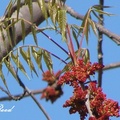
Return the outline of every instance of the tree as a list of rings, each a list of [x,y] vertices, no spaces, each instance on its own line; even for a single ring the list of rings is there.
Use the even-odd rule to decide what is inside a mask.
[[[102,76],[103,70],[114,67],[119,66],[119,64],[111,67],[112,66],[106,67],[108,66],[103,67],[102,48],[102,39],[103,33],[109,37],[119,45],[119,36],[109,31],[103,27],[103,15],[111,15],[103,11],[103,8],[108,8],[109,6],[100,7],[104,5],[101,1],[100,5],[95,5],[90,8],[87,12],[85,16],[80,15],[67,6],[62,2],[57,0],[52,2],[47,0],[44,1],[40,0],[33,0],[35,1],[27,0],[17,0],[16,2],[10,3],[3,18],[1,18],[1,44],[0,46],[1,54],[0,58],[1,62],[1,78],[6,86],[6,90],[1,87],[1,89],[8,94],[9,98],[16,100],[21,99],[27,94],[31,96],[46,116],[47,120],[49,118],[38,102],[33,95],[22,81],[18,73],[19,71],[28,77],[28,73],[23,64],[23,60],[27,63],[32,77],[33,72],[38,76],[39,73],[37,72],[35,63],[43,73],[43,78],[48,84],[47,88],[42,90],[42,97],[53,102],[63,94],[62,87],[65,83],[73,87],[73,95],[64,105],[64,107],[70,107],[70,113],[78,112],[82,120],[87,114],[91,115],[89,119],[107,119],[111,116],[119,116],[119,108],[118,103],[112,100],[108,99],[102,91],[101,87],[102,85]],[[98,63],[90,63],[90,50],[82,47],[83,39],[85,35],[86,41],[89,47],[89,36],[88,36],[91,26],[94,33],[99,35],[98,48],[98,57],[99,55]],[[67,55],[65,60],[61,57],[59,57],[49,51],[38,46],[39,42],[37,39],[36,33],[41,33],[44,35],[58,47]],[[5,66],[24,90],[23,94],[16,97],[11,95],[9,91],[5,76],[3,68]],[[43,31],[48,29],[57,32],[61,37],[64,42],[67,46],[68,50],[66,50],[54,40],[50,37]],[[53,56],[65,64],[62,70],[54,73],[52,61],[51,56]],[[66,11],[70,14],[75,18],[83,20],[81,26],[72,24],[72,25],[68,24],[66,17]],[[35,40],[34,41],[35,45],[31,45],[25,46],[25,37],[31,32]],[[37,26],[42,22],[46,21],[49,26],[48,16],[50,20],[53,25],[42,29]],[[94,72],[98,70],[98,81],[93,81],[95,80],[89,76],[96,74]],[[92,13],[99,19],[99,23],[95,22],[90,18]],[[22,39],[24,45],[13,49]],[[45,69],[43,65],[43,61],[46,65]],[[48,68],[47,72],[43,71]],[[104,111],[106,113],[101,113]]]

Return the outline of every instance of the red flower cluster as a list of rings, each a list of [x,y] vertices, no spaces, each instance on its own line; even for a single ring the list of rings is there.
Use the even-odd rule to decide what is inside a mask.
[[[73,87],[73,96],[68,100],[67,100],[63,106],[64,107],[70,107],[70,111],[69,109],[70,114],[78,112],[80,115],[81,120],[84,120],[88,113],[90,116],[89,120],[109,120],[109,117],[114,116],[118,117],[120,116],[119,114],[120,108],[118,105],[118,103],[112,100],[106,98],[106,95],[103,93],[101,88],[99,87],[97,87],[97,82],[95,81],[90,81],[89,84],[84,83],[88,80],[86,79],[91,77],[89,76],[95,74],[95,71],[103,68],[103,65],[101,65],[97,63],[91,64],[90,62],[84,63],[84,61],[83,60],[79,60],[77,65],[71,67],[70,71],[65,72],[60,78],[58,82],[58,85],[61,85],[65,83],[68,84]]]
[[[70,71],[65,72],[63,76],[59,79],[58,84],[61,85],[64,83],[72,85],[71,84],[75,81],[79,82],[78,83],[78,84],[82,82],[83,84],[87,79],[87,78],[91,77],[89,76],[95,74],[95,70],[96,71],[103,68],[104,66],[98,63],[94,63],[92,66],[91,62],[89,62],[85,63],[81,58],[79,61],[78,59],[78,64],[76,66],[72,66],[70,69]]]
[[[41,79],[47,82],[49,83],[47,84],[52,84],[56,82],[56,80],[58,80],[61,73],[61,71],[59,71],[56,73],[48,71],[47,71],[41,75],[44,77]]]
[[[95,82],[91,82],[89,85],[88,89],[90,92],[90,107],[92,112],[96,119],[94,120],[109,120],[110,115],[111,117],[114,116],[118,117],[120,116],[119,112],[120,110],[120,106],[117,104],[119,103],[110,99],[107,99],[105,94],[103,93],[101,88],[100,87],[96,87],[96,83]]]
[[[72,114],[78,112],[80,115],[82,120],[86,117],[84,116],[87,116],[87,112],[88,114],[87,109],[85,105],[86,98],[87,90],[84,90],[80,87],[78,87],[74,89],[73,96],[69,98],[71,99],[67,100],[63,106],[64,107],[70,107],[69,113]]]
[[[90,109],[92,113],[92,115],[95,117],[90,117],[89,120],[109,120],[109,117],[114,116],[119,117],[120,115],[119,116],[120,107],[118,106],[118,102],[108,99],[107,99],[105,94],[103,93],[101,88],[100,87],[96,87],[97,82],[90,82],[88,87],[85,87],[85,90],[84,90],[80,87],[75,88],[73,94],[73,96],[68,100],[67,100],[63,106],[64,107],[70,107],[70,111],[69,109],[70,114],[72,114],[78,112],[80,115],[81,120],[84,120],[88,113],[88,110],[86,104],[85,104],[88,98],[86,98],[86,97],[88,93],[89,90],[89,96],[90,96],[89,98],[90,106],[88,106]]]
[[[49,99],[52,103],[56,101],[56,99],[58,99],[63,93],[62,89],[60,88],[62,87],[56,87],[56,88],[48,86],[48,87],[44,89],[42,94],[41,99],[45,98],[47,102]]]
[[[48,86],[44,89],[42,93],[41,98],[45,98],[47,102],[49,99],[52,103],[57,99],[63,94],[63,92],[61,88],[61,86],[56,84],[57,80],[58,80],[61,73],[61,71],[59,71],[55,74],[56,73],[52,73],[49,71],[45,71],[47,72],[43,73],[43,78],[42,79],[48,83]]]

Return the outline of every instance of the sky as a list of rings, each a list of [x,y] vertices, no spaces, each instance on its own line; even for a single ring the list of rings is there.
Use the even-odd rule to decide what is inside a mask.
[[[0,104],[4,104],[4,108],[10,108],[14,106],[15,106],[12,112],[8,113],[4,112],[0,112],[0,118],[3,120],[33,120],[46,120],[45,116],[43,114],[39,109],[38,107],[30,97],[23,99],[19,101],[4,101],[0,102]],[[51,120],[79,120],[79,116],[80,115],[76,114],[69,115],[69,108],[63,108],[62,106],[67,99],[72,96],[72,91],[70,87],[66,85],[63,88],[64,92],[63,96],[59,99],[53,104],[44,100],[40,100],[40,95],[36,95],[35,97],[39,100],[40,104],[44,107],[49,116],[50,116]],[[102,85],[104,93],[106,93],[108,98],[112,99],[119,102],[120,105],[120,95],[119,91],[120,87],[120,68],[116,68],[116,69],[109,70],[104,72],[103,75],[103,85]],[[120,1],[116,0],[116,2],[113,1],[115,0],[106,0],[104,5],[111,6],[113,7],[104,10],[106,11],[116,15],[110,17],[105,15],[104,19],[104,23],[105,27],[117,34],[120,35],[119,26],[120,28]],[[120,48],[118,45],[108,38],[108,37],[104,36],[103,45],[103,53],[104,65],[108,65],[115,62],[120,62],[120,53],[119,55]],[[66,0],[67,5],[71,6],[74,10],[84,15],[91,6],[98,4],[98,0],[75,0],[75,2],[72,1],[74,0]],[[46,83],[41,80],[41,71],[39,77],[39,78],[34,75],[33,74],[34,77],[29,80],[24,76],[21,73],[20,76],[23,82],[30,90],[34,90],[41,89],[45,87],[46,87]],[[42,34],[38,34],[39,45],[44,48],[58,55],[64,59],[66,58],[65,54],[52,43],[43,35]],[[97,39],[91,30],[89,37],[89,43],[87,47],[85,42],[84,41],[83,47],[85,47],[89,48],[90,52],[91,62],[97,62]],[[11,75],[7,75],[9,76],[6,76],[8,85],[10,90],[12,94],[17,94],[22,92],[22,90],[18,84],[17,84],[16,80],[11,77]],[[65,48],[67,49],[65,44],[61,39],[61,37],[54,32],[50,31],[45,32],[52,38]],[[2,1],[2,0],[0,2],[0,15],[1,17],[4,13],[6,7],[10,0],[6,0]],[[62,69],[63,65],[62,63],[54,58],[53,59],[54,67],[55,71]],[[80,25],[81,21],[75,19],[68,15],[67,17],[68,23]],[[25,45],[34,44],[32,35],[28,35],[25,40]],[[43,22],[39,27],[45,27],[47,23]],[[6,96],[5,94],[0,91],[0,97]],[[120,118],[116,119],[117,118],[111,118],[111,120],[117,120]],[[0,80],[0,86],[3,86],[2,82]],[[18,46],[22,46],[22,43],[19,43]],[[7,73],[7,71],[5,68],[5,73]],[[95,79],[97,79],[97,76],[95,76]]]

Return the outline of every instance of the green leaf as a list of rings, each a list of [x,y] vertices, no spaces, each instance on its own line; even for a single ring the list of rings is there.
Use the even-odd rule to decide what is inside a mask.
[[[37,52],[35,48],[36,47],[31,47],[32,54],[39,68],[42,69],[41,61],[42,59],[42,49],[39,49]]]
[[[25,70],[25,69],[19,59],[19,57],[18,52],[15,56],[12,52],[11,55],[11,57],[15,64],[16,64],[17,68],[19,68],[20,72],[21,70],[27,78],[30,79]]]
[[[4,84],[8,91],[9,91],[6,80],[5,79],[4,75],[2,71],[2,65],[0,65],[0,76]]]
[[[95,23],[90,19],[89,18],[89,22],[95,35],[97,36],[97,29]]]
[[[20,7],[21,3],[21,0],[17,0],[17,20],[19,16]]]
[[[28,52],[27,61],[27,62],[30,68],[32,74],[32,71],[34,71],[34,72],[38,77],[37,71],[36,71],[33,63],[31,57],[30,47],[28,47],[27,54]]]
[[[27,2],[31,16],[31,20],[33,23],[33,8],[32,3],[33,5],[32,0],[27,0]]]
[[[83,59],[86,64],[89,60],[90,62],[90,54],[88,49],[86,49],[85,48],[84,53]]]
[[[90,29],[90,25],[88,21],[86,23],[85,34],[87,43],[88,45],[88,41]]]
[[[60,30],[60,31],[62,35],[62,39],[65,40],[66,40],[66,10],[62,9],[61,9],[59,10],[58,11],[58,23]]]
[[[19,49],[22,56],[27,63],[27,52],[25,52],[22,48],[22,47]]]
[[[16,20],[16,22],[14,18],[13,20],[12,18],[10,26],[12,31],[12,38],[15,45],[16,45],[16,41],[15,37],[16,35],[15,30],[15,26],[14,28],[15,23],[16,23],[20,20]]]
[[[45,1],[43,0],[38,1],[40,2],[40,7],[43,14],[47,23],[48,23],[48,15],[45,3]]]
[[[99,13],[100,14],[109,15],[107,16],[115,15],[104,11],[95,9],[95,11]]]
[[[12,65],[9,60],[4,59],[4,62],[9,71],[13,76],[17,81],[17,77],[14,69]]]
[[[88,45],[88,37],[90,30],[90,26],[89,21],[90,17],[90,13],[92,9],[90,8],[87,12],[82,23],[80,28],[79,33],[83,31],[83,33],[86,37],[86,41]]]
[[[56,4],[54,2],[54,4],[51,2],[48,3],[50,17],[52,22],[54,25],[55,26],[56,26],[57,18],[57,14],[58,16],[57,11],[58,9]]]
[[[13,1],[10,0],[10,1],[6,9],[5,14],[6,15],[8,16],[8,19],[11,15],[11,10],[13,5]]]
[[[63,73],[70,70],[71,69],[70,66],[72,66],[73,62],[71,60],[67,65],[66,64],[62,70],[62,74]]]
[[[21,20],[22,31],[22,35],[23,45],[25,40],[26,35],[25,30],[25,25],[24,20]]]
[[[36,30],[34,26],[32,26],[31,29],[34,40],[37,46],[38,46],[38,42],[36,34]]]
[[[77,48],[79,48],[79,44],[77,36],[75,31],[72,26],[72,33],[74,38],[76,42]]]
[[[44,49],[43,54],[43,58],[45,62],[48,69],[48,71],[49,69],[51,73],[53,70],[53,65],[52,60],[50,54],[46,51]]]
[[[36,71],[33,63],[31,59],[30,47],[29,46],[27,52],[26,52],[21,48],[20,47],[20,52],[22,56],[26,62],[29,66],[31,71],[31,77],[32,75],[32,71],[34,71],[34,72],[38,77],[37,71]]]

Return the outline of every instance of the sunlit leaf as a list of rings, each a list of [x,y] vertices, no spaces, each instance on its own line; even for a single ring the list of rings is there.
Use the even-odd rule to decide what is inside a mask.
[[[15,54],[11,53],[11,57],[15,64],[16,64],[17,68],[19,68],[20,72],[21,70],[27,78],[30,79],[26,72],[24,67],[20,61],[19,59],[19,55],[18,54],[14,55]]]
[[[48,15],[46,7],[45,2],[44,0],[40,0],[40,7],[43,14],[47,23],[48,23]]]
[[[42,49],[39,49],[38,51],[33,47],[31,47],[32,54],[37,64],[40,69],[42,68],[41,62],[42,58]]]
[[[20,47],[20,52],[22,56],[26,62],[29,66],[31,71],[31,75],[32,75],[32,71],[34,71],[34,72],[38,77],[37,71],[36,71],[33,63],[31,57],[30,47],[29,46],[27,52],[25,51],[21,48]]]
[[[17,0],[17,20],[19,16],[19,14],[20,8],[21,0]]]
[[[13,76],[17,81],[17,77],[14,69],[12,65],[9,60],[6,60],[5,58],[4,62],[9,71]]]
[[[66,40],[66,10],[62,9],[61,9],[59,10],[58,11],[58,24],[62,35],[62,39],[65,40]]]
[[[58,9],[56,4],[54,2],[54,4],[51,2],[50,1],[48,5],[49,9],[49,12],[51,20],[55,26],[57,21],[58,20],[57,17],[57,11]]]
[[[22,32],[22,37],[23,45],[25,40],[26,35],[25,30],[25,24],[23,20],[21,20]]]
[[[32,0],[27,0],[27,2],[31,16],[31,20],[33,23],[33,11]]]
[[[38,42],[36,34],[36,31],[33,25],[31,28],[33,37],[36,44],[38,47]]]
[[[72,62],[71,60],[67,65],[63,66],[65,67],[63,68],[61,73],[63,73],[67,71],[71,70],[71,67],[73,63]]]
[[[43,53],[43,57],[45,62],[48,69],[52,72],[53,66],[52,60],[50,54],[48,52],[44,50]]]
[[[89,22],[92,28],[92,29],[96,36],[97,36],[97,29],[95,23],[90,19],[89,18]]]
[[[79,48],[79,44],[78,39],[76,33],[74,29],[72,29],[72,33],[77,45],[77,48]]]
[[[9,91],[8,86],[6,80],[2,71],[2,65],[0,63],[0,76],[4,84],[8,91]]]
[[[107,16],[115,15],[104,11],[95,9],[95,11],[99,13],[100,14],[109,15]]]
[[[83,55],[84,53],[83,58],[84,62],[86,63],[90,61],[90,54],[88,49],[85,49]]]
[[[28,52],[27,57],[27,62],[30,68],[32,74],[32,71],[34,71],[34,72],[38,77],[37,71],[35,69],[34,65],[32,61],[30,49],[30,47],[28,47],[27,54]]]
[[[20,52],[25,61],[27,62],[27,52],[26,52],[21,48],[20,47]]]

